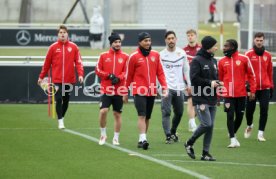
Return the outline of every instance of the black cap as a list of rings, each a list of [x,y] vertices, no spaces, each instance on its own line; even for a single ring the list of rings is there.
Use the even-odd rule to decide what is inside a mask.
[[[206,50],[210,49],[217,43],[216,39],[212,38],[214,37],[209,36],[205,36],[202,40],[201,42],[202,46],[202,48]]]
[[[151,38],[150,34],[146,32],[142,32],[138,34],[138,41],[141,42],[143,40],[147,38]]]
[[[112,32],[110,36],[109,35],[108,39],[110,42],[110,46],[114,41],[118,40],[121,40],[120,36],[119,35],[119,34]]]

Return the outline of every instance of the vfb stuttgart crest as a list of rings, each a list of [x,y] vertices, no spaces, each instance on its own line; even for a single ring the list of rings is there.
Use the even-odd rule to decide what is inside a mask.
[[[263,56],[264,61],[267,61],[267,56]]]
[[[154,62],[155,62],[155,57],[151,57],[151,61]]]
[[[70,48],[69,46],[67,50],[69,51],[67,52],[69,52],[73,51],[72,50],[71,46]]]
[[[119,63],[122,63],[123,61],[122,57],[121,59],[120,57],[118,60]]]
[[[241,63],[240,59],[239,61],[238,59],[236,62],[236,66],[237,64],[239,66]]]

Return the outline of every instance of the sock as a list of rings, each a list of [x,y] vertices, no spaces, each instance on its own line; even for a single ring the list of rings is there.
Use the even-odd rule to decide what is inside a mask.
[[[144,140],[148,140],[146,139],[146,135],[147,134],[143,133],[139,135],[139,142],[143,142]]]
[[[119,132],[114,132],[114,140],[115,138],[118,142],[119,136]]]
[[[258,132],[258,136],[263,136],[264,131],[260,131],[260,129]]]
[[[106,128],[100,128],[101,134],[101,136],[106,136]]]
[[[203,150],[202,153],[202,155],[205,155],[209,153],[208,151]]]
[[[235,143],[236,142],[236,138],[234,137],[232,138],[230,138],[231,143]]]

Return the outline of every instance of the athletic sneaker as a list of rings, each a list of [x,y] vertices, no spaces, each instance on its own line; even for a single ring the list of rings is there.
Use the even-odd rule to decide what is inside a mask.
[[[208,153],[204,154],[202,154],[201,160],[206,161],[216,161],[216,159],[212,157],[212,155]]]
[[[63,119],[64,118],[58,120],[58,128],[61,129],[65,129],[64,122],[63,123]]]
[[[231,138],[230,141],[230,145],[226,146],[229,148],[233,148],[240,147],[240,145],[239,141],[235,138]]]
[[[263,135],[258,135],[257,140],[261,142],[265,142],[266,140]]]
[[[120,145],[119,141],[118,140],[118,139],[113,138],[113,142],[112,140],[113,145]]]
[[[171,137],[171,138],[174,142],[178,142],[179,140],[177,135],[176,134],[172,134]]]
[[[101,136],[99,141],[99,145],[104,145],[106,141],[107,137],[108,136]]]
[[[172,143],[172,139],[171,136],[167,136],[165,140],[166,145],[167,144],[171,144]]]
[[[137,148],[138,147],[139,148],[143,148],[143,142],[142,141],[138,142]]]
[[[187,144],[187,141],[186,143],[185,141],[184,146],[188,155],[193,159],[195,159],[195,156],[193,146]]]
[[[142,143],[142,148],[145,150],[147,150],[149,146],[149,144],[145,139]]]
[[[247,128],[245,130],[244,134],[244,138],[249,138],[251,136],[253,128],[249,126],[247,126]]]

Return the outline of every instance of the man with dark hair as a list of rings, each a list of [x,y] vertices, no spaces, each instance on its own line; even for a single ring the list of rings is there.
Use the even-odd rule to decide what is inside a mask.
[[[256,86],[255,75],[251,64],[249,59],[245,56],[238,53],[237,48],[238,50],[238,45],[237,41],[233,39],[228,39],[224,45],[223,52],[225,56],[220,60],[218,64],[219,76],[219,80],[224,82],[225,91],[223,91],[221,95],[224,97],[224,110],[227,115],[227,125],[230,141],[230,145],[228,145],[228,148],[240,147],[240,144],[235,135],[241,125],[244,113],[247,93],[245,83],[246,85],[246,77],[248,78],[250,85],[250,94],[249,99],[253,100],[255,96]]]
[[[77,70],[78,76],[78,80],[81,84],[83,81],[83,74],[84,76],[82,61],[79,50],[76,44],[68,40],[68,31],[66,26],[60,24],[58,31],[58,41],[54,43],[49,47],[42,70],[39,76],[38,82],[39,86],[51,67],[52,69],[52,83],[54,83],[56,92],[55,93],[56,107],[56,111],[58,118],[58,129],[65,129],[64,122],[64,117],[68,108],[70,97],[70,93],[69,91],[74,83],[76,83],[75,69]]]
[[[215,58],[214,60],[214,53],[217,49],[217,41],[213,37],[209,36],[205,36],[201,41],[202,47],[199,51],[196,56],[192,61],[190,69],[190,73],[191,83],[193,88],[192,93],[193,105],[195,106],[195,110],[199,119],[200,124],[191,137],[184,144],[187,154],[193,159],[195,159],[195,155],[194,151],[193,146],[197,139],[204,134],[203,143],[203,149],[202,153],[201,160],[208,161],[213,161],[217,160],[209,153],[209,150],[212,138],[214,122],[216,113],[217,95],[215,91],[217,87],[218,87],[224,84],[218,81],[217,72],[217,63]]]
[[[177,129],[182,117],[184,109],[184,90],[188,87],[187,91],[191,92],[190,91],[191,84],[189,75],[190,69],[186,54],[180,47],[176,47],[176,43],[177,39],[174,31],[168,31],[165,35],[166,48],[160,52],[160,56],[165,74],[168,87],[168,98],[162,98],[161,102],[162,120],[162,124],[166,137],[166,141],[165,139],[166,144],[170,144],[172,141],[176,142],[178,141],[178,137],[176,133]],[[174,115],[172,121],[172,125],[170,128],[171,105],[173,108]],[[184,81],[184,75],[187,82],[187,87]]]
[[[199,50],[200,50],[201,46],[198,42],[197,44],[197,34],[196,30],[192,29],[188,29],[186,33],[188,42],[187,46],[183,48],[187,55],[187,58],[189,62],[190,65],[193,59],[196,55]],[[187,94],[186,96],[187,98],[187,109],[189,120],[188,125],[188,129],[190,132],[194,132],[196,130],[197,126],[195,120],[195,110],[192,103],[192,99],[191,95]]]
[[[256,99],[251,101],[247,101],[246,113],[247,125],[244,135],[245,138],[249,138],[252,132],[253,124],[253,118],[255,110],[256,104],[257,99],[260,104],[259,129],[257,139],[262,142],[267,141],[264,137],[264,132],[266,125],[268,116],[269,102],[273,95],[274,84],[273,79],[273,68],[272,57],[269,52],[265,50],[264,43],[265,38],[264,33],[260,32],[255,34],[254,39],[254,47],[244,54],[249,58],[252,64],[256,77]]]
[[[113,145],[119,145],[119,135],[121,127],[121,123],[122,121],[121,116],[123,105],[123,95],[125,95],[126,89],[124,89],[125,79],[126,63],[128,59],[128,55],[121,51],[121,39],[119,35],[113,32],[108,39],[110,43],[110,47],[109,51],[102,53],[99,58],[95,71],[98,76],[100,77],[101,81],[101,94],[102,94],[100,102],[100,109],[99,120],[100,124],[101,136],[99,141],[99,145],[105,144],[107,137],[106,130],[107,118],[107,114],[111,105],[113,106],[113,115],[115,120],[114,125],[114,136],[112,141]]]
[[[142,148],[147,151],[149,145],[146,136],[149,126],[149,122],[151,117],[152,110],[154,105],[155,97],[157,94],[156,78],[157,78],[161,86],[164,97],[168,96],[167,95],[167,85],[159,54],[157,51],[151,50],[151,37],[149,33],[145,32],[142,32],[138,34],[139,47],[135,52],[131,54],[128,62],[127,69],[126,88],[131,86],[134,97],[134,103],[137,111],[138,117],[139,140],[138,144],[138,148]],[[124,101],[127,102],[129,96],[124,96]]]

